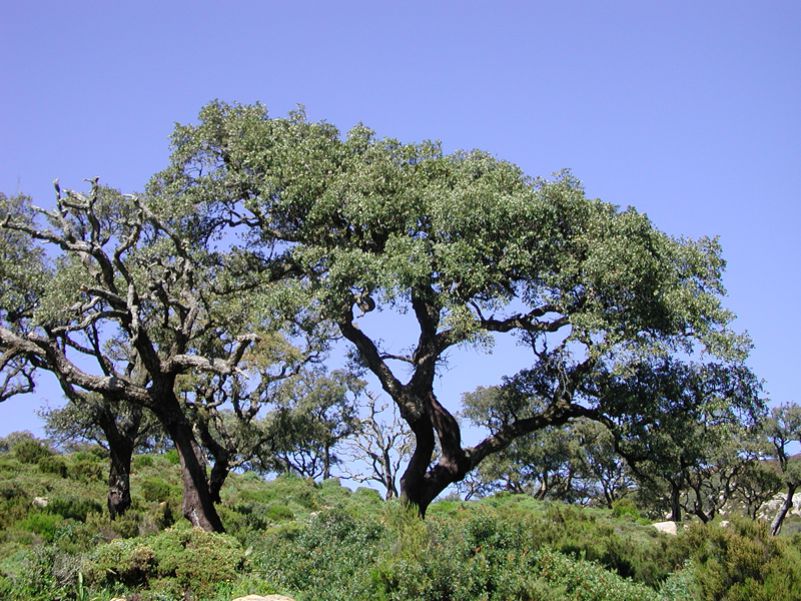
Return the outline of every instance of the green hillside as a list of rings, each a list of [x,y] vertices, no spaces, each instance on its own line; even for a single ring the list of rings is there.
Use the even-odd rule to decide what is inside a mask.
[[[281,593],[300,600],[557,600],[796,600],[801,598],[801,536],[771,538],[762,524],[735,521],[727,527],[690,525],[676,537],[659,533],[628,504],[610,511],[537,501],[523,495],[501,495],[475,502],[444,500],[434,504],[424,522],[369,489],[349,490],[334,479],[320,483],[284,477],[267,483],[253,473],[233,474],[225,485],[220,511],[229,533],[213,534],[191,529],[181,516],[179,472],[175,453],[135,456],[132,480],[133,508],[122,518],[110,522],[105,511],[105,459],[101,450],[90,448],[62,455],[29,438],[19,437],[0,442],[0,600],[107,600],[122,597],[130,601],[179,600],[227,600],[247,594]]]

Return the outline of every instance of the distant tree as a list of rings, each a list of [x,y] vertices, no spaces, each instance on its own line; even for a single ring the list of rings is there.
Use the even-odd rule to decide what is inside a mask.
[[[606,426],[598,422],[584,419],[574,421],[572,429],[579,442],[580,453],[578,459],[581,463],[580,473],[584,482],[584,493],[593,503],[612,508],[614,503],[631,493],[636,487],[632,472],[623,458],[617,453],[615,440],[613,435]]]
[[[249,468],[265,472],[276,471],[278,441],[295,440],[296,445],[302,444],[288,431],[280,431],[276,425],[277,417],[290,402],[285,393],[289,384],[300,379],[309,384],[332,380],[342,374],[326,375],[316,364],[326,347],[325,325],[312,317],[299,315],[282,333],[261,332],[258,343],[252,347],[238,369],[230,373],[201,372],[184,376],[178,380],[178,388],[183,406],[204,449],[211,468],[209,476],[209,491],[215,502],[220,502],[220,491],[231,470],[239,468]],[[309,414],[306,419],[310,422],[320,413],[331,409],[332,400],[318,394],[313,400],[329,404],[322,408],[309,399],[304,401]],[[211,339],[207,344],[216,345],[219,341]],[[287,428],[298,426],[284,423]],[[326,424],[336,428],[340,424]],[[331,437],[327,429],[324,436]]]
[[[341,462],[337,449],[344,440],[353,435],[358,426],[357,404],[365,383],[346,371],[336,371],[326,374],[318,370],[306,370],[287,380],[278,387],[272,400],[273,408],[266,418],[265,430],[269,444],[262,447],[260,456],[261,464],[276,471],[292,473],[309,478],[331,478],[333,467]]]
[[[367,415],[358,419],[356,428],[346,442],[346,452],[351,460],[367,467],[366,472],[360,473],[356,471],[347,473],[345,477],[361,482],[376,482],[384,488],[386,500],[398,497],[398,478],[401,467],[408,460],[411,453],[411,438],[408,431],[404,428],[394,405],[380,404],[380,396],[368,391],[366,395],[368,400],[367,407]]]
[[[607,398],[611,425],[617,439],[616,448],[627,461],[642,487],[652,492],[665,489],[672,521],[681,521],[682,510],[692,513],[705,522],[713,518],[733,495],[736,479],[752,459],[741,452],[746,448],[742,440],[754,432],[763,417],[764,401],[760,396],[760,386],[754,375],[742,365],[682,363],[676,360],[650,360],[636,362],[599,384]]]
[[[734,498],[741,503],[745,515],[756,521],[759,516],[760,512],[767,502],[773,499],[782,489],[783,481],[774,466],[763,459],[748,463],[737,477],[737,488]]]
[[[431,501],[442,491],[519,438],[577,417],[603,419],[606,409],[592,384],[627,356],[703,351],[723,357],[741,357],[746,344],[727,327],[733,316],[720,305],[722,260],[717,241],[674,239],[658,231],[643,214],[587,198],[576,179],[565,173],[550,181],[529,179],[515,166],[479,152],[445,154],[436,143],[410,144],[376,138],[371,130],[359,125],[343,138],[331,124],[309,122],[300,111],[285,119],[269,119],[263,106],[232,106],[215,102],[202,110],[198,124],[176,127],[171,165],[154,180],[153,192],[177,206],[193,205],[198,213],[226,214],[230,221],[251,228],[256,246],[290,249],[297,280],[309,284],[325,316],[333,321],[396,405],[414,439],[414,450],[401,478],[401,496],[423,515]],[[532,367],[514,378],[518,400],[499,428],[474,445],[465,447],[457,419],[434,394],[437,371],[450,349],[466,344],[490,344],[494,335],[515,335],[532,349]],[[413,318],[412,349],[388,348],[363,315],[379,309],[406,312]]]
[[[569,425],[559,427],[546,427],[527,436],[516,439],[502,451],[487,458],[478,468],[478,477],[483,483],[483,491],[500,490],[528,494],[538,499],[553,499],[572,501],[577,494],[576,486],[580,480],[579,471],[581,467],[579,441],[570,430]],[[464,413],[472,422],[492,432],[497,431],[502,424],[493,419],[493,412],[503,401],[499,398],[504,392],[497,388],[482,387],[463,397]]]
[[[771,524],[771,531],[774,536],[779,534],[787,514],[793,506],[793,498],[801,483],[801,457],[790,455],[790,449],[792,445],[801,442],[801,406],[793,403],[786,403],[772,409],[770,418],[767,423],[766,432],[773,446],[776,460],[778,464],[779,474],[785,489],[785,498]]]
[[[471,483],[471,493],[483,495],[498,489],[531,495],[539,499],[553,499],[582,504],[597,502],[609,506],[631,488],[632,481],[624,462],[614,451],[613,437],[603,424],[582,418],[577,418],[560,427],[548,427],[513,442],[505,449],[488,458],[478,467],[476,480]],[[504,389],[481,387],[463,397],[464,413],[473,423],[492,432],[499,428],[503,422],[495,419],[498,407],[503,406]]]

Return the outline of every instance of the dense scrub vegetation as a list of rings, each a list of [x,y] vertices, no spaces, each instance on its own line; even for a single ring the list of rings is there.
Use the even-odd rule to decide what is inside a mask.
[[[176,452],[135,455],[132,477],[132,508],[112,522],[102,503],[106,493],[103,450],[91,446],[68,454],[55,453],[42,441],[15,435],[0,444],[0,598],[14,600],[108,600],[116,596],[145,601],[176,599],[225,600],[249,593],[283,593],[300,600],[372,599],[401,600],[434,599],[465,600],[543,599],[566,600],[798,600],[801,583],[800,535],[772,537],[764,523],[734,520],[726,529],[716,523],[688,525],[676,538],[657,532],[629,501],[610,510],[578,507],[521,494],[500,493],[477,501],[447,499],[433,504],[424,522],[395,501],[383,501],[373,489],[349,490],[333,478],[319,483],[295,477],[281,477],[267,483],[254,473],[232,474],[219,509],[228,529],[226,534],[203,532],[180,518],[180,469]]]

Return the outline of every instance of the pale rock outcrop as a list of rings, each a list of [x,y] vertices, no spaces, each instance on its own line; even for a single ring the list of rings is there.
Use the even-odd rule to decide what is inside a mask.
[[[670,521],[666,521],[664,522],[658,522],[652,524],[655,528],[661,532],[671,535],[677,535],[677,526],[676,522]]]

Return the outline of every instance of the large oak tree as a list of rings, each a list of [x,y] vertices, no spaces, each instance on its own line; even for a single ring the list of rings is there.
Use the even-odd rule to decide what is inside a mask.
[[[343,137],[331,124],[309,122],[301,111],[275,120],[260,106],[231,106],[216,102],[202,109],[199,124],[176,127],[171,166],[153,180],[150,192],[169,205],[223,216],[231,226],[249,230],[251,249],[282,250],[293,265],[296,282],[312,288],[325,316],[333,321],[396,405],[414,437],[414,451],[401,479],[401,496],[424,512],[429,503],[449,484],[460,481],[486,457],[505,448],[516,438],[575,417],[604,418],[603,396],[592,384],[635,356],[703,353],[740,360],[746,342],[729,330],[732,315],[721,306],[723,259],[715,239],[677,239],[658,231],[644,214],[587,197],[579,183],[567,173],[548,181],[527,177],[519,168],[480,151],[445,153],[437,143],[407,144],[378,137],[361,125]],[[497,335],[514,335],[531,354],[531,367],[519,376],[517,400],[500,426],[475,445],[465,445],[455,415],[434,392],[438,369],[450,350],[465,344],[488,343]],[[412,316],[414,344],[408,349],[387,347],[364,314],[388,309]]]

